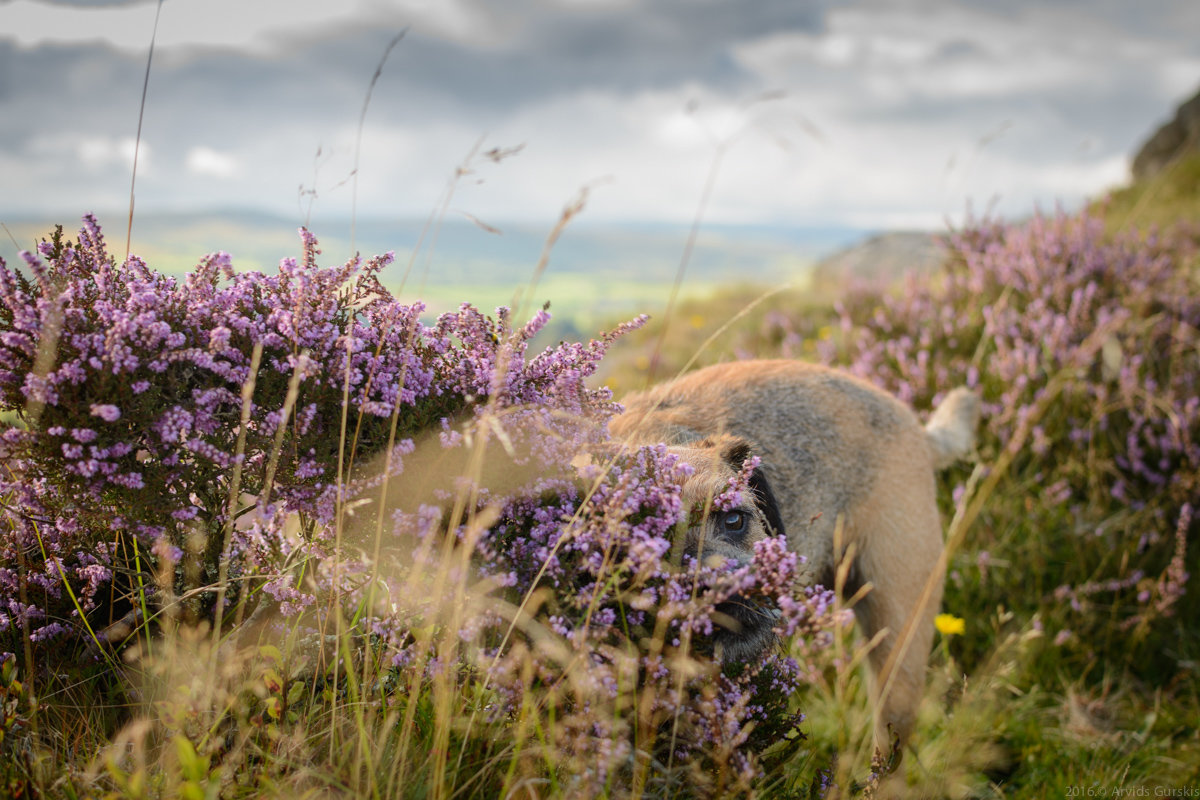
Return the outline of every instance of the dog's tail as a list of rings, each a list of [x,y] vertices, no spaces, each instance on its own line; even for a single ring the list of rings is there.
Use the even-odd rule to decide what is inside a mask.
[[[980,398],[976,393],[964,388],[956,388],[937,407],[925,427],[934,463],[935,469],[943,469],[970,454],[975,445],[975,434],[980,415]]]

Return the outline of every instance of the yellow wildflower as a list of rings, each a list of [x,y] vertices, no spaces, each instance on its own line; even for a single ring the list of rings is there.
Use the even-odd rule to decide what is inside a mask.
[[[948,613],[943,613],[936,616],[934,622],[936,628],[941,634],[949,636],[950,635],[963,634],[965,630],[965,620]]]

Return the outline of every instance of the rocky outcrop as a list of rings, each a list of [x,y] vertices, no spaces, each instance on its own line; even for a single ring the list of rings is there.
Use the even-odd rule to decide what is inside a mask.
[[[1173,119],[1158,130],[1140,149],[1133,160],[1132,173],[1135,181],[1141,181],[1153,177],[1178,158],[1189,152],[1200,152],[1200,91],[1178,108]]]
[[[818,279],[854,277],[867,280],[889,282],[910,271],[931,272],[943,263],[945,256],[945,249],[940,240],[940,235],[930,232],[916,232],[902,231],[878,234],[827,257],[817,264],[815,274]]]

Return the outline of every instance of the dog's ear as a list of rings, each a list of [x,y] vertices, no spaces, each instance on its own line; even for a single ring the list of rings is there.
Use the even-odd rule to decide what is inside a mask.
[[[726,436],[719,443],[721,448],[720,452],[722,460],[726,462],[734,471],[740,471],[745,461],[752,453],[752,446],[748,441],[739,437]]]
[[[749,482],[750,489],[754,492],[756,504],[763,515],[770,534],[777,536],[786,535],[778,503],[761,468],[757,468],[752,473]]]

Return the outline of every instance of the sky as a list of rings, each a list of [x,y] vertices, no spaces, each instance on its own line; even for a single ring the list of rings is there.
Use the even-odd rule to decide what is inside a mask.
[[[1200,86],[1200,4],[1194,0],[904,0],[343,0],[166,0],[161,4],[141,136],[136,188],[138,214],[233,209],[300,218],[349,216],[420,218],[441,206],[486,224],[553,221],[583,190],[587,192],[586,218],[603,222],[688,223],[702,207],[705,221],[730,225],[847,226],[877,229],[934,228],[988,211],[1011,217],[1078,203],[1126,180],[1135,148]],[[128,208],[131,170],[148,50],[159,4],[153,2],[0,0],[0,221],[51,214],[74,220],[87,211],[122,213]],[[403,31],[374,80],[390,41]]]

